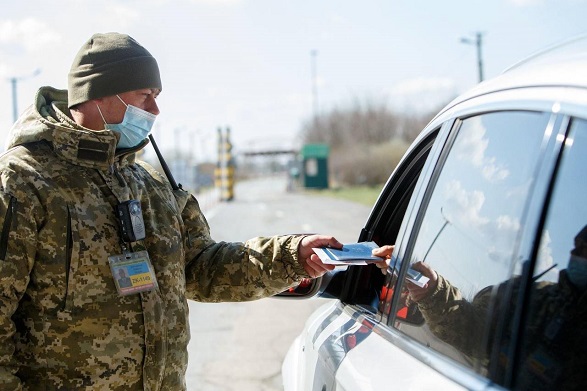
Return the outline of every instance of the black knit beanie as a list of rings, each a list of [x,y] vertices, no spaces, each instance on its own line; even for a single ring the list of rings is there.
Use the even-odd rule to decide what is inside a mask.
[[[104,34],[95,34],[82,46],[74,60],[68,76],[68,107],[91,100],[130,91],[147,88],[156,88],[161,90],[162,86],[158,66],[154,57],[142,46],[128,35],[116,33],[108,33]]]

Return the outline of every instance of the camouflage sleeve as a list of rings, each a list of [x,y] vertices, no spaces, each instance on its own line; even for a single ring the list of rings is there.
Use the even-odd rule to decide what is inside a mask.
[[[192,197],[187,202],[182,215],[186,229],[186,287],[188,298],[199,301],[209,302],[253,300],[273,295],[283,291],[295,284],[302,278],[309,277],[297,259],[297,248],[303,236],[278,236],[265,238],[259,237],[243,243],[214,242],[211,238],[208,224],[200,209],[196,200]]]
[[[471,303],[463,298],[459,289],[451,285],[449,281],[438,274],[438,283],[436,288],[430,296],[418,303],[418,307],[422,313],[429,328],[436,337],[451,345],[470,357],[484,358],[485,351],[479,342],[484,340],[482,334],[487,331],[486,322],[491,289],[484,289],[477,294]]]
[[[33,201],[23,195],[10,194],[4,185],[0,194],[0,331],[0,390],[20,390],[22,386],[20,380],[15,374],[18,369],[13,358],[15,347],[13,338],[17,327],[11,318],[16,311],[28,285],[34,260],[37,238],[36,225],[31,205]]]

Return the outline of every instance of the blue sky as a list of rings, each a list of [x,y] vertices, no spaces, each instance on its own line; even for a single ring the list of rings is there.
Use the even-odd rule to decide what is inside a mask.
[[[162,112],[157,121],[155,135],[165,153],[176,147],[193,150],[198,157],[213,158],[215,154],[215,134],[217,127],[231,126],[235,150],[281,145],[287,147],[295,145],[302,122],[311,117],[316,96],[312,94],[311,50],[316,50],[317,100],[320,113],[333,107],[349,105],[354,99],[384,102],[399,110],[420,110],[432,107],[477,84],[476,47],[460,42],[462,37],[472,38],[477,31],[482,32],[484,71],[487,78],[497,75],[508,66],[540,49],[586,31],[587,0],[410,0],[172,0],[111,1],[59,0],[52,1],[16,1],[3,8],[0,18],[0,140],[3,144],[12,121],[11,77],[23,77],[18,84],[18,111],[30,104],[38,85],[66,88],[67,73],[78,48],[95,32],[115,31],[128,33],[145,46],[158,60],[162,72],[163,92],[158,100]],[[29,78],[38,67],[42,73]]]

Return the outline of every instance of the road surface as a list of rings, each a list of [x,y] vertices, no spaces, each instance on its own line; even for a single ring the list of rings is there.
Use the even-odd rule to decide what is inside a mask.
[[[190,302],[191,341],[188,348],[190,356],[186,379],[189,391],[282,391],[281,364],[291,343],[302,329],[305,321],[314,309],[326,303],[326,299],[287,301],[280,299],[270,298],[248,303],[228,303],[210,304]],[[330,198],[286,191],[285,178],[268,178],[240,183],[235,188],[235,199],[231,202],[203,206],[215,240],[242,241],[255,236],[294,233],[321,233],[333,235],[343,243],[356,241],[371,209],[363,205]]]

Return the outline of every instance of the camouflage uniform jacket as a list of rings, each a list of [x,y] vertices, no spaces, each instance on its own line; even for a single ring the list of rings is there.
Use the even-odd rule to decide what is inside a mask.
[[[65,91],[44,87],[36,94],[36,101],[13,127],[8,150],[0,160],[0,390],[184,390],[189,335],[187,299],[210,302],[254,300],[281,292],[307,275],[296,257],[301,236],[282,236],[253,239],[244,243],[213,242],[208,225],[195,199],[182,190],[173,192],[167,180],[145,163],[135,160],[135,153],[116,154],[117,135],[109,131],[90,131],[75,124],[68,115]],[[113,211],[114,205],[130,199],[141,200],[147,236],[134,244],[133,251],[148,250],[160,286],[157,290],[124,296],[117,293],[108,261],[109,256],[122,253],[117,219]]]
[[[587,373],[585,369],[587,362],[587,293],[578,291],[569,281],[565,269],[560,272],[558,284],[546,281],[536,282],[533,286],[529,312],[522,336],[521,362],[516,375],[516,389],[533,390],[584,390],[587,386]],[[489,352],[496,333],[497,321],[499,317],[495,312],[503,308],[501,301],[505,296],[509,284],[513,288],[510,301],[507,307],[510,314],[505,319],[514,320],[515,298],[519,296],[520,280],[516,278],[502,284],[486,288],[477,293],[471,302],[464,299],[459,289],[453,286],[442,276],[438,274],[438,285],[431,295],[417,304],[433,334],[470,357],[476,359],[484,368],[489,365]],[[501,384],[508,361],[506,353],[511,340],[511,330],[507,326],[499,346],[500,356],[494,380]]]

